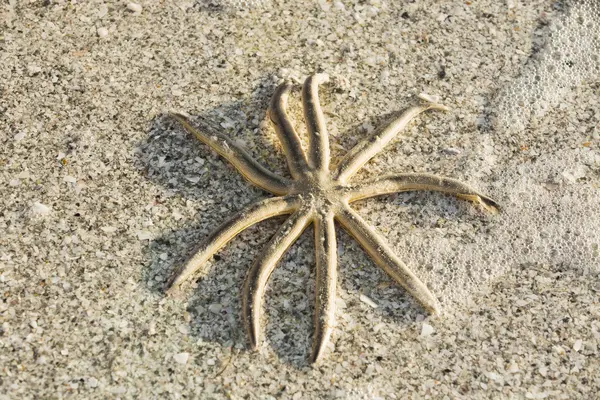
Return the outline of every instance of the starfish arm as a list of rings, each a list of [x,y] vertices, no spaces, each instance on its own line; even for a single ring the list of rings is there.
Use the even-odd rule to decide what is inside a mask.
[[[242,296],[242,317],[249,335],[250,345],[252,349],[256,349],[260,339],[260,314],[262,307],[262,303],[267,282],[277,263],[285,252],[301,234],[311,221],[310,214],[303,210],[299,210],[287,219],[265,247],[249,271],[244,284]]]
[[[291,185],[290,181],[275,174],[261,165],[231,139],[219,133],[205,121],[201,119],[201,124],[200,128],[196,128],[187,117],[179,113],[169,113],[170,117],[180,123],[185,129],[199,140],[213,149],[224,158],[228,161],[251,183],[267,191],[277,195],[283,195],[288,193]]]
[[[488,210],[494,213],[499,207],[498,203],[491,198],[480,193],[468,185],[455,179],[437,176],[432,174],[418,173],[414,174],[408,173],[387,176],[367,182],[348,187],[347,194],[350,202],[366,198],[398,192],[421,190],[437,191],[452,194],[458,197],[480,204]]]
[[[324,171],[328,171],[329,167],[330,152],[328,135],[324,116],[319,102],[318,89],[319,84],[327,82],[329,78],[326,74],[316,74],[307,78],[304,83],[302,92],[302,96],[305,119],[309,135],[309,162],[314,169]]]
[[[297,210],[300,204],[298,196],[285,196],[287,197],[271,198],[260,201],[253,204],[236,214],[208,236],[201,245],[198,250],[169,280],[166,286],[168,294],[174,292],[178,286],[201,268],[203,264],[209,260],[217,251],[232,239],[239,233],[248,227],[266,219],[276,216],[285,214],[289,214]]]
[[[289,119],[287,112],[287,102],[290,91],[292,87],[291,83],[286,81],[277,87],[272,99],[269,111],[270,118],[275,127],[275,130],[282,145],[287,161],[291,173],[294,178],[298,178],[308,169],[308,165],[306,159],[299,137]]]
[[[313,349],[311,358],[312,362],[317,362],[322,356],[326,345],[329,340],[335,320],[335,309],[337,278],[337,247],[333,214],[317,215],[314,228],[315,236],[316,268],[316,278],[314,326]]]
[[[447,110],[446,107],[436,103],[423,104],[425,105],[414,106],[405,111],[399,116],[393,118],[376,130],[367,138],[360,142],[350,150],[337,167],[336,174],[336,179],[343,183],[349,179],[367,162],[382,150],[398,133],[404,129],[411,120],[419,114],[430,109],[443,110]]]
[[[396,256],[388,245],[381,236],[374,231],[358,214],[349,207],[345,207],[335,216],[341,224],[357,241],[365,250],[377,265],[381,268],[395,281],[406,289],[428,312],[436,314],[439,310],[437,302],[434,296],[412,271]]]

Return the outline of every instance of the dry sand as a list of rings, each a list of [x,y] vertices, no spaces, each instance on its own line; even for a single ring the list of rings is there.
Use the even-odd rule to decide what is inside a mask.
[[[599,84],[585,80],[526,128],[513,132],[493,124],[496,94],[512,84],[534,57],[543,27],[566,12],[552,1],[340,1],[267,1],[245,7],[205,1],[144,1],[139,8],[121,1],[7,1],[0,8],[0,399],[55,398],[195,398],[272,399],[277,398],[592,399],[600,390],[600,327],[598,237]],[[404,134],[366,167],[361,178],[390,172],[425,171],[460,178],[495,196],[504,207],[501,215],[489,216],[467,203],[434,193],[404,194],[361,202],[356,209],[388,238],[395,250],[435,292],[444,306],[443,316],[430,317],[376,268],[349,236],[339,231],[340,272],[337,326],[324,361],[316,367],[307,364],[312,328],[313,258],[312,232],[305,232],[272,275],[265,305],[266,339],[259,352],[248,352],[239,316],[241,284],[252,260],[282,220],[277,218],[247,230],[217,255],[202,278],[175,297],[164,297],[161,288],[170,272],[185,260],[204,236],[232,213],[267,194],[250,186],[221,158],[160,115],[170,109],[210,118],[273,171],[287,175],[281,149],[264,117],[268,101],[280,78],[298,79],[316,71],[328,72],[333,81],[321,90],[336,160],[390,113],[404,108],[421,92],[440,96],[453,112],[421,115]],[[297,93],[290,106],[298,124],[302,122]]]

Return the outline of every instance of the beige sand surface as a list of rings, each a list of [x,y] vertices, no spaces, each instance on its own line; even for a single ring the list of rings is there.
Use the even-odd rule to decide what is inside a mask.
[[[530,122],[526,104],[517,104],[518,130],[494,122],[521,86],[519,79],[541,55],[550,25],[570,12],[553,1],[266,1],[247,6],[205,1],[141,1],[141,10],[122,1],[9,0],[0,3],[0,399],[75,398],[390,399],[592,399],[600,390],[600,286],[599,237],[600,89],[597,81],[582,78]],[[324,361],[315,368],[307,364],[312,331],[313,259],[312,232],[305,232],[280,263],[271,280],[265,305],[266,340],[257,353],[248,352],[239,316],[240,290],[247,268],[282,219],[271,220],[247,230],[218,254],[198,281],[171,299],[160,290],[170,272],[185,260],[204,236],[232,213],[267,194],[250,186],[221,158],[160,115],[169,109],[209,118],[276,173],[287,174],[280,147],[264,115],[275,85],[283,78],[300,79],[316,71],[328,72],[333,81],[321,90],[336,160],[390,113],[407,107],[418,93],[438,94],[453,112],[421,115],[401,137],[366,167],[360,177],[396,172],[425,171],[460,178],[496,197],[504,211],[493,217],[465,202],[434,193],[409,193],[361,202],[356,209],[389,240],[395,250],[438,296],[445,313],[431,318],[374,266],[347,234],[339,231],[340,272],[337,326]],[[297,92],[290,106],[299,126],[303,122]]]

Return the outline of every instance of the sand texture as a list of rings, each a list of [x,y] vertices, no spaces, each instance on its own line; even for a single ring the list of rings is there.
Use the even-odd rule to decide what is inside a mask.
[[[249,2],[192,1],[4,0],[0,10],[0,399],[320,399],[593,399],[600,391],[600,110],[598,1],[562,4],[550,0],[514,1],[269,0]],[[320,89],[334,163],[391,114],[409,107],[420,92],[439,97],[452,111],[424,113],[364,168],[356,180],[398,172],[429,172],[463,180],[497,200],[503,209],[495,216],[465,201],[437,193],[411,192],[360,201],[354,208],[390,242],[392,248],[438,297],[443,313],[433,318],[377,268],[348,234],[338,228],[339,272],[336,327],[322,363],[309,366],[314,286],[313,229],[307,230],[281,260],[269,282],[264,309],[265,339],[256,353],[248,351],[240,314],[240,291],[249,266],[284,218],[274,218],[242,232],[175,296],[164,296],[163,284],[216,226],[251,202],[271,196],[247,183],[230,165],[164,115],[169,110],[207,119],[271,170],[289,177],[282,151],[266,115],[270,97],[283,78],[299,82],[313,72],[326,72],[332,79]],[[290,100],[290,113],[304,138],[306,133],[297,89]]]

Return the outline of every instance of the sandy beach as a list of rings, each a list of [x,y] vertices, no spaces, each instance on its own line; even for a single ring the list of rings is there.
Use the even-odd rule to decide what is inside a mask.
[[[592,399],[600,393],[600,86],[598,70],[600,8],[596,1],[560,4],[553,1],[281,1],[230,2],[181,0],[165,1],[117,1],[11,0],[0,3],[0,369],[0,399],[185,399]],[[264,305],[264,339],[257,352],[249,351],[240,313],[240,292],[249,266],[285,218],[277,217],[247,229],[224,248],[174,296],[164,296],[164,283],[215,227],[248,204],[271,195],[248,184],[223,158],[188,134],[165,114],[172,110],[210,121],[271,171],[289,177],[282,150],[266,112],[277,84],[287,78],[299,84],[314,72],[327,72],[331,81],[320,88],[334,164],[390,115],[411,106],[420,93],[437,96],[451,111],[423,113],[359,173],[355,180],[401,172],[428,172],[462,180],[495,198],[502,208],[495,216],[468,202],[433,192],[408,192],[361,201],[353,206],[389,243],[395,252],[437,297],[443,313],[433,317],[384,274],[343,229],[337,229],[339,264],[335,328],[323,361],[309,365],[313,324],[315,260],[312,229],[308,229],[282,258],[270,279]],[[298,86],[289,102],[289,112],[304,140],[306,136]]]

